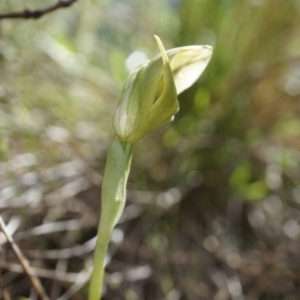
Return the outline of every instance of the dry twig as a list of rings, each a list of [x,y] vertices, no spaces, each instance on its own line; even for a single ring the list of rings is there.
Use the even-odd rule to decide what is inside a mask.
[[[0,299],[7,300],[11,300],[10,294],[9,293],[5,287],[4,288],[4,284],[1,276],[2,275],[0,272]]]
[[[1,216],[0,217],[0,229],[4,234],[13,251],[18,259],[33,286],[38,294],[42,300],[49,300],[49,298],[45,292],[45,291],[39,280],[34,274],[29,264],[29,263],[22,253],[20,249],[14,241],[13,239],[7,231],[6,228],[5,224]]]
[[[59,0],[58,2],[48,7],[40,9],[35,10],[27,9],[27,8],[22,11],[16,12],[6,13],[0,14],[0,19],[9,19],[7,18],[14,19],[37,19],[41,17],[46,14],[50,13],[56,10],[61,8],[65,8],[70,6],[75,2],[78,0]]]
[[[73,283],[76,282],[82,282],[86,283],[90,276],[91,270],[85,271],[83,271],[79,273],[74,273],[68,272],[68,273],[61,271],[44,269],[32,267],[31,269],[34,275],[37,276],[53,280],[56,280],[60,281]],[[19,273],[23,273],[23,270],[21,265],[19,264],[8,262],[0,259],[0,266],[1,268],[10,270],[12,272]]]

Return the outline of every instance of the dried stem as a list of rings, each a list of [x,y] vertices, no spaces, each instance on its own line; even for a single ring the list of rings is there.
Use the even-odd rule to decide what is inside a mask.
[[[0,14],[0,19],[37,19],[41,17],[46,14],[50,13],[61,8],[65,8],[70,6],[75,2],[78,0],[59,0],[58,2],[48,7],[40,9],[35,10],[27,9],[27,8],[22,11],[16,12],[6,13]]]
[[[9,294],[8,290],[4,287],[4,283],[2,278],[1,275],[2,275],[0,272],[0,299],[7,300],[11,300],[10,294]]]
[[[29,279],[36,291],[42,300],[49,300],[49,298],[46,293],[39,280],[34,274],[31,268],[27,259],[25,258],[20,249],[15,242],[6,229],[5,223],[4,222],[1,216],[0,217],[0,229],[4,234],[13,251],[18,259]]]

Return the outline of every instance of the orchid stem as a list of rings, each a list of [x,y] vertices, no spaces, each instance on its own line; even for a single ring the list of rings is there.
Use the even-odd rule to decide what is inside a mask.
[[[132,145],[128,143],[121,143],[115,138],[109,150],[103,180],[101,196],[102,199],[100,220],[98,228],[97,239],[94,255],[94,266],[91,278],[89,290],[89,296],[88,300],[97,300],[101,299],[105,264],[105,260],[112,232],[122,213],[126,202],[126,186],[131,164],[132,152]]]

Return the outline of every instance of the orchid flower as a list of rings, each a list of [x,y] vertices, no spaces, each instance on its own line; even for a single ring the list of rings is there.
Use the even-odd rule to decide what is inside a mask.
[[[94,266],[90,283],[89,300],[99,300],[101,296],[106,255],[112,232],[122,213],[126,202],[126,185],[129,173],[132,156],[132,148],[148,133],[160,126],[170,121],[179,109],[179,103],[176,96],[187,89],[198,79],[209,63],[212,53],[212,46],[189,46],[176,48],[166,51],[159,37],[155,36],[160,53],[152,59],[141,64],[130,74],[125,82],[121,97],[113,118],[113,125],[115,133],[115,138],[109,150],[103,179],[101,195],[101,213],[94,256]]]
[[[166,51],[165,50],[162,43],[159,38],[155,36],[157,42],[161,53],[152,59],[141,64],[129,75],[124,85],[121,97],[113,118],[113,124],[116,135],[119,141],[126,142],[134,145],[142,139],[145,135],[166,122],[171,121],[173,117],[179,110],[179,103],[176,96],[191,86],[199,77],[207,66],[212,54],[212,47],[208,46],[189,46],[176,48]]]

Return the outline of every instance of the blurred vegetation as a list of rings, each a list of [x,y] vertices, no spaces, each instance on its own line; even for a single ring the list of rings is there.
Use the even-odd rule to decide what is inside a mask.
[[[179,97],[181,109],[173,122],[158,129],[136,146],[128,190],[128,203],[122,220],[114,234],[107,274],[105,299],[232,300],[298,300],[300,293],[300,119],[300,22],[300,2],[296,0],[216,0],[142,0],[79,1],[70,8],[56,11],[37,20],[0,20],[0,211],[13,237],[38,273],[51,299],[86,299],[88,273],[92,263],[92,249],[99,215],[101,182],[107,149],[113,137],[111,118],[128,71],[129,58],[137,51],[151,57],[159,53],[152,34],[159,35],[167,49],[184,45],[205,44],[214,46],[214,54],[211,62],[199,81]],[[22,272],[10,248],[0,235],[0,288],[3,295],[36,297],[27,278]],[[40,1],[5,1],[0,2],[0,12],[17,11],[25,7],[40,8]],[[54,2],[42,1],[46,5]]]

